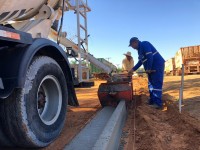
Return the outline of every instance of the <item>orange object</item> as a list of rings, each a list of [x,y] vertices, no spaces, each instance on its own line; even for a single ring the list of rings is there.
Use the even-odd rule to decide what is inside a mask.
[[[129,102],[133,100],[133,88],[132,79],[123,77],[122,79],[125,81],[119,82],[112,82],[104,83],[100,84],[98,91],[98,95],[100,102],[103,107],[106,106],[117,106],[121,99],[122,100],[126,100],[124,101]]]

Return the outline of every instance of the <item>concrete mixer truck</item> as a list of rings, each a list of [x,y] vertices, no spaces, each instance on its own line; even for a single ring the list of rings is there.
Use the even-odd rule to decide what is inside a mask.
[[[72,73],[67,56],[72,54],[77,55],[81,59],[83,54],[80,52],[82,43],[87,43],[87,36],[76,44],[67,39],[66,38],[66,33],[62,31],[63,15],[65,11],[74,10],[76,14],[80,15],[84,18],[86,18],[86,12],[90,11],[90,9],[87,5],[87,1],[79,0],[0,0],[0,146],[19,147],[31,148],[44,147],[51,143],[58,137],[61,132],[65,122],[67,105],[77,106],[78,102],[75,93]],[[58,43],[62,43],[67,48],[65,52]],[[85,27],[78,25],[85,31],[87,31]],[[69,53],[66,51],[72,51]]]

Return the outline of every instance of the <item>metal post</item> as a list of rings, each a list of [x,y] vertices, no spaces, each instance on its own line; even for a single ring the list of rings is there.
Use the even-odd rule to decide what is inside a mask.
[[[182,64],[182,69],[181,82],[181,86],[179,92],[179,111],[181,114],[181,109],[183,101],[183,95],[184,81],[184,64]]]
[[[182,64],[182,70],[181,83],[181,97],[182,95],[181,99],[183,103],[183,95],[184,81],[184,64]]]
[[[182,91],[181,93],[181,87],[179,90],[179,113],[181,113],[182,100],[181,98],[182,96],[181,95]]]

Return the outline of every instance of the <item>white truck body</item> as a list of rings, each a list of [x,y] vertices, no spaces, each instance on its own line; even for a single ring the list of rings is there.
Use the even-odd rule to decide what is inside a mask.
[[[1,23],[4,22],[9,21],[14,19],[18,19],[23,16],[32,14],[31,15],[33,16],[37,14],[39,10],[47,1],[48,0],[31,0],[33,1],[27,0],[0,0],[0,15],[4,14],[0,21]]]

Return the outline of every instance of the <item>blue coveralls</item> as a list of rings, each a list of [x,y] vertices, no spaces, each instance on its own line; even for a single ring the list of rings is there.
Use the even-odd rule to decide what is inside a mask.
[[[138,62],[133,68],[134,72],[135,71],[143,64],[145,70],[155,70],[157,71],[149,74],[148,75],[148,86],[150,95],[149,104],[156,104],[161,107],[163,103],[162,102],[162,89],[163,83],[164,69],[164,65],[165,61],[163,58],[150,42],[146,41],[139,41],[138,50]]]

